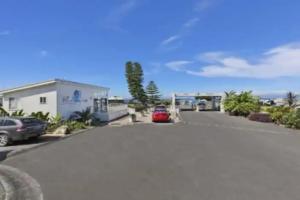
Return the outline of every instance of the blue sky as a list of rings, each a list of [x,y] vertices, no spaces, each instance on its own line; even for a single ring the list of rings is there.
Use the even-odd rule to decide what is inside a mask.
[[[155,81],[164,95],[168,96],[173,91],[183,92],[204,91],[249,90],[265,93],[273,93],[289,90],[300,92],[300,0],[294,0],[254,0],[150,0],[113,0],[109,1],[99,0],[29,0],[25,1],[13,0],[0,0],[0,65],[1,73],[0,88],[6,88],[54,78],[59,78],[107,86],[112,89],[112,95],[119,95],[128,96],[126,81],[124,75],[124,63],[130,60],[140,62],[144,68],[145,76],[145,84],[151,80]]]

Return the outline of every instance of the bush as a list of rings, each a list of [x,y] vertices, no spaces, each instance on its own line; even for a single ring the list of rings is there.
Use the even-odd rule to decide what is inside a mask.
[[[18,111],[14,111],[11,115],[13,117],[21,117],[25,116],[25,114],[23,110],[16,110]]]
[[[89,124],[93,123],[95,120],[97,124],[97,121],[96,116],[92,114],[91,109],[92,108],[88,108],[86,109],[81,111],[77,111],[73,112],[69,118],[70,121],[75,121],[82,122],[88,125]]]
[[[32,111],[31,116],[42,121],[48,122],[50,119],[49,115],[51,114],[49,112],[45,113],[44,113],[41,111],[37,112],[33,112]]]
[[[9,116],[9,114],[4,108],[0,107],[0,116]]]
[[[291,128],[300,129],[300,111],[298,110],[296,111],[292,111],[284,115],[282,121],[285,126],[289,128]]]
[[[224,107],[226,112],[229,112],[230,115],[241,116],[247,116],[252,112],[259,112],[260,108],[259,101],[259,99],[254,96],[251,91],[247,92],[241,92],[240,94],[236,94],[234,91],[230,91],[232,92],[226,93],[226,97],[224,101]]]
[[[68,128],[70,132],[71,130],[71,132],[75,130],[84,129],[86,129],[86,127],[85,123],[76,121],[67,121],[63,124],[66,125]]]
[[[283,117],[288,114],[292,111],[290,107],[280,106],[276,106],[278,107],[271,107],[267,109],[267,112],[269,112],[271,116],[272,121],[278,124],[283,124]]]
[[[262,122],[267,123],[272,122],[272,120],[270,116],[270,114],[266,113],[251,113],[248,117],[249,120],[254,121]]]
[[[58,115],[54,117],[52,117],[50,118],[50,122],[47,128],[47,130],[52,131],[53,131],[59,127],[63,124],[63,120],[61,116],[62,115]]]

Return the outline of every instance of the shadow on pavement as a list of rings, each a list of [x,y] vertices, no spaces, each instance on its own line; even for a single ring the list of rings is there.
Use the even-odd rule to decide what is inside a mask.
[[[12,151],[10,150],[6,150],[8,151],[4,151],[0,152],[0,162],[6,159],[7,158],[7,154],[8,154]]]
[[[14,142],[10,145],[9,145],[10,147],[24,145],[30,145],[43,143],[48,142],[55,141],[61,138],[61,136],[50,136],[44,135],[46,136],[41,136],[40,138],[34,139],[30,139],[22,141],[18,141]]]

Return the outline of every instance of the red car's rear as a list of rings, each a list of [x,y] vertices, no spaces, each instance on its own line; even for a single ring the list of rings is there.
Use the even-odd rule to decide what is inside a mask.
[[[170,116],[169,111],[168,113],[166,109],[155,109],[152,115],[152,121],[155,122],[169,122],[170,120]]]

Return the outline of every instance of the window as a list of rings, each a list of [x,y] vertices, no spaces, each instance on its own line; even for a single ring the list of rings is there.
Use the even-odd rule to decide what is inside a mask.
[[[0,119],[0,126],[4,126],[4,119]]]
[[[17,102],[15,98],[14,97],[10,97],[9,100],[9,109],[12,110],[16,110],[17,108]]]
[[[47,98],[45,97],[40,97],[40,104],[46,104],[47,102]]]
[[[99,99],[94,99],[94,112],[107,112],[107,100],[106,98],[103,98]]]
[[[14,121],[10,120],[6,120],[4,124],[4,126],[15,126],[16,124]]]

